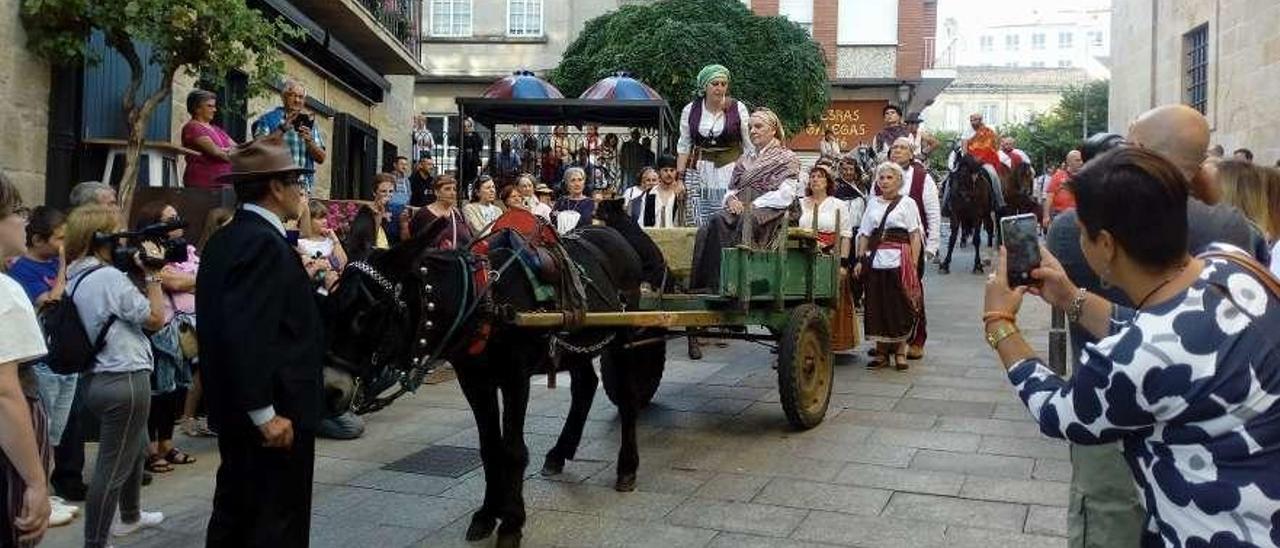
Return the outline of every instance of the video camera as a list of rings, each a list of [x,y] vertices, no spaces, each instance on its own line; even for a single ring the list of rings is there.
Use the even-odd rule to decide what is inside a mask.
[[[172,238],[168,234],[174,230],[186,228],[188,223],[180,219],[169,221],[150,224],[133,231],[126,231],[107,234],[99,232],[94,237],[95,246],[111,244],[112,265],[123,271],[137,271],[137,264],[133,258],[138,257],[147,268],[158,269],[167,264],[180,263],[188,261],[187,242],[182,237]],[[155,244],[162,251],[158,256],[148,253],[142,245],[148,242]]]

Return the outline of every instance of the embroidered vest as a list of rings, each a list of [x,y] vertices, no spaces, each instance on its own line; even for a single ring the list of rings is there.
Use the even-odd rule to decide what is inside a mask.
[[[688,122],[688,132],[692,137],[694,145],[706,149],[715,149],[732,147],[741,143],[741,121],[736,99],[727,99],[724,106],[725,122],[722,132],[718,135],[710,137],[704,136],[699,130],[702,117],[704,112],[703,106],[704,100],[695,100],[692,105]]]

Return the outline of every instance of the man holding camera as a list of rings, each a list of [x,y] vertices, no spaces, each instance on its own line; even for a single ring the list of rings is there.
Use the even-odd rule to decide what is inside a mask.
[[[322,130],[316,126],[315,116],[303,111],[307,97],[305,87],[298,80],[285,80],[281,90],[282,106],[263,114],[252,124],[254,139],[276,132],[281,134],[295,164],[308,170],[301,178],[303,187],[308,195],[312,194],[314,186],[314,173],[315,165],[324,163],[327,156],[325,140]]]
[[[309,535],[315,434],[321,419],[323,327],[310,279],[285,235],[284,223],[301,217],[303,176],[312,172],[295,163],[282,135],[274,133],[231,150],[232,171],[220,180],[233,185],[240,206],[230,223],[216,232],[206,245],[197,279],[197,309],[201,312],[198,336],[210,422],[216,427],[221,458],[207,538],[208,547],[305,546]]]

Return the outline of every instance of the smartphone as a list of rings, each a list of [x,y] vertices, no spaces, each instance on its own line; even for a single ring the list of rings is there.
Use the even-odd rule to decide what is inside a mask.
[[[293,125],[295,130],[303,127],[312,128],[314,124],[314,119],[306,114],[298,113],[293,120]]]
[[[1024,214],[1004,217],[1000,219],[1000,229],[1007,255],[1007,276],[1010,287],[1032,285],[1031,271],[1040,266],[1041,258],[1038,237],[1039,224],[1034,214]]]

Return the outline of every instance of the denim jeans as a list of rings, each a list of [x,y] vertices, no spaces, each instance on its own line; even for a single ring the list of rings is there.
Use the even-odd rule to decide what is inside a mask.
[[[43,362],[32,367],[37,375],[39,391],[49,417],[49,435],[52,445],[58,446],[70,414],[75,395],[78,375],[74,374],[64,375],[55,373]]]

